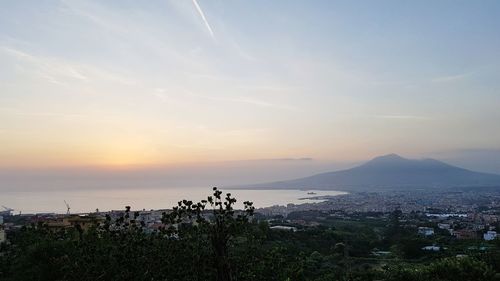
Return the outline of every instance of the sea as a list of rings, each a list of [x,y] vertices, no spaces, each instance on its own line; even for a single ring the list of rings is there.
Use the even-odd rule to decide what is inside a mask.
[[[168,209],[177,205],[177,202],[184,199],[196,202],[206,198],[213,193],[212,188],[188,187],[180,188],[147,188],[143,189],[137,188],[116,189],[112,188],[94,189],[41,190],[19,191],[12,190],[0,191],[0,206],[5,206],[14,209],[14,214],[55,213],[67,213],[66,202],[69,206],[71,213],[86,213],[98,211],[122,210],[128,205],[134,210],[147,210]],[[253,201],[256,208],[278,205],[297,204],[319,202],[324,200],[314,197],[342,195],[347,193],[340,191],[310,190],[260,190],[238,189],[228,189],[220,188],[224,195],[229,193],[238,200],[235,208],[242,208],[244,201]]]

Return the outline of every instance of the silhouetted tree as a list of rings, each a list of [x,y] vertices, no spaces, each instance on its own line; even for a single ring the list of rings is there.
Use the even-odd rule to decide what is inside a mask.
[[[243,230],[243,225],[247,224],[249,219],[254,213],[253,203],[248,201],[244,201],[244,211],[235,211],[233,207],[237,200],[228,192],[224,198],[221,191],[214,187],[213,190],[213,196],[208,196],[206,200],[202,200],[196,203],[188,200],[183,200],[178,202],[178,206],[173,207],[172,213],[164,213],[162,222],[170,224],[169,233],[175,234],[176,232],[173,226],[185,223],[192,224],[193,227],[206,230],[213,250],[215,267],[217,272],[217,280],[222,281],[228,281],[233,280],[231,266],[229,260],[228,247],[230,239]]]

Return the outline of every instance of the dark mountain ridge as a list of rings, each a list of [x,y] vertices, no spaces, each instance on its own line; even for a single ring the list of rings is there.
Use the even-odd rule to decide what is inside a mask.
[[[308,177],[291,180],[245,186],[242,188],[275,189],[314,189],[355,191],[380,189],[425,188],[473,187],[490,187],[495,186],[500,187],[500,175],[476,172],[453,166],[443,162],[433,159],[425,159],[419,160],[411,159],[407,159],[395,154],[390,154],[375,158],[359,166],[350,169],[333,172],[322,173]]]

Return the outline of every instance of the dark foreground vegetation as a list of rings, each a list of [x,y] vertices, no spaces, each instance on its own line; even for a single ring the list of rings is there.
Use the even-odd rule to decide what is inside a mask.
[[[297,231],[271,230],[267,220],[256,220],[251,202],[244,202],[245,209],[240,211],[232,209],[236,200],[214,188],[214,194],[201,202],[195,203],[185,200],[163,216],[164,227],[152,233],[144,231],[143,226],[135,220],[136,215],[127,207],[120,218],[113,220],[109,217],[102,223],[85,231],[79,227],[57,231],[50,230],[42,224],[26,226],[11,237],[11,243],[2,245],[0,253],[0,280],[215,280],[221,281],[238,280],[316,280],[350,280],[461,281],[472,280],[481,281],[500,280],[495,272],[500,272],[500,252],[497,244],[492,244],[492,250],[460,257],[444,252],[423,255],[420,249],[427,242],[399,227],[397,212],[386,222],[359,222],[321,225]],[[372,256],[374,248],[391,248],[391,257]]]

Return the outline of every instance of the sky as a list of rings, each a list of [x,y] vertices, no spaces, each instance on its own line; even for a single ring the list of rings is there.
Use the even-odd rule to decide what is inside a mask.
[[[257,177],[261,180],[284,176],[286,167],[290,177],[337,167],[345,167],[381,154],[396,153],[409,157],[440,157],[470,168],[500,173],[500,1],[272,1],[168,0],[156,1],[0,0],[0,171],[9,175],[13,170],[75,169],[80,172],[118,170],[133,167],[146,171],[163,167],[189,175],[189,168],[209,174],[215,171],[202,168],[212,162],[217,167],[252,167],[245,179],[274,166],[278,172]]]

